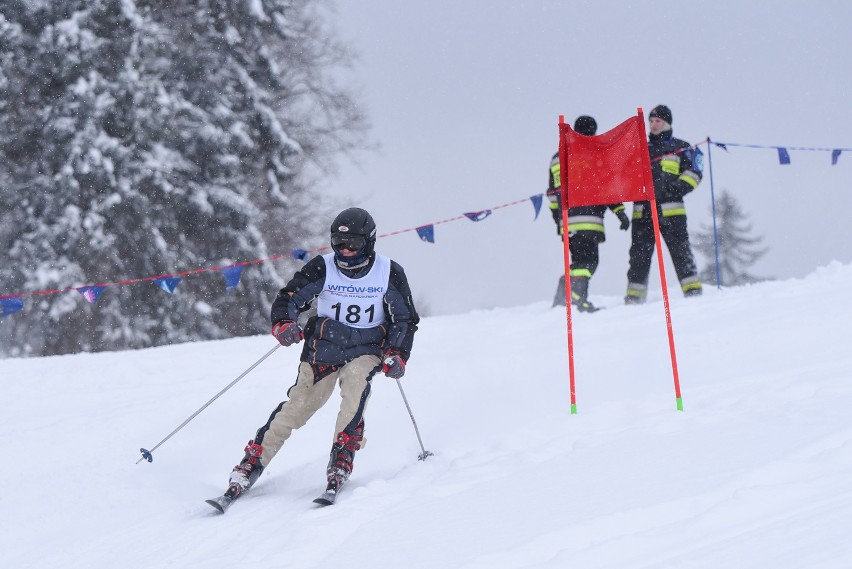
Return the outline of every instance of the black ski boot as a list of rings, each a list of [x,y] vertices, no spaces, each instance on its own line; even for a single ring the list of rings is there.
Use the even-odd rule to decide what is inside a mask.
[[[601,310],[587,300],[588,293],[589,277],[571,277],[571,289],[572,305],[576,307],[581,312],[595,312]]]

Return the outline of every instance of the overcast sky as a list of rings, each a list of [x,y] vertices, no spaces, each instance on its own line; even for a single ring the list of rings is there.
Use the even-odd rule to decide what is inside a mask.
[[[558,144],[557,123],[560,113],[571,123],[578,114],[594,115],[603,133],[636,113],[664,102],[672,109],[674,135],[696,144],[708,136],[717,141],[777,146],[852,148],[852,33],[852,2],[720,1],[713,2],[438,0],[425,3],[373,0],[366,2],[339,1],[335,25],[361,57],[349,80],[359,88],[382,151],[362,156],[361,165],[345,163],[330,194],[373,212],[381,234],[408,229],[545,192],[549,161]],[[436,244],[422,243],[414,232],[380,239],[378,248],[404,265],[423,312],[440,314],[551,299],[561,270],[561,245],[547,210],[534,222],[531,203],[501,209],[479,224],[464,220],[436,226]],[[771,250],[753,270],[760,275],[780,277],[800,276],[832,260],[852,262],[852,151],[841,156],[838,166],[830,167],[830,152],[790,151],[792,164],[780,167],[775,149],[733,149],[728,153],[712,149],[714,192],[732,191]],[[629,235],[618,230],[616,217],[607,213],[607,242],[601,246],[601,264],[591,284],[591,295],[624,295]],[[686,200],[691,233],[710,220],[710,172],[705,168],[705,180]],[[654,268],[651,284],[659,287]]]

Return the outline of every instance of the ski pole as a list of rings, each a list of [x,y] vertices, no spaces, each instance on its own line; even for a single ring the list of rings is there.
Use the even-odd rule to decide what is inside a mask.
[[[422,452],[418,457],[419,460],[423,461],[429,456],[433,456],[432,452],[426,450],[424,446],[413,414],[399,379],[395,379],[413,424],[417,438],[421,448]]]
[[[146,460],[151,463],[153,459],[152,453],[164,443],[184,427],[199,414],[217,399],[232,387],[262,362],[282,345],[277,343],[271,350],[264,355],[241,374],[195,412],[167,436],[149,450],[140,448],[143,457],[139,459],[136,464],[139,464],[142,460]]]

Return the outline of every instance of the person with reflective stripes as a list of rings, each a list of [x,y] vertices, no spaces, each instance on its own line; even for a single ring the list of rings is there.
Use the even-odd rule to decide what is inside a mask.
[[[649,153],[661,234],[670,253],[683,294],[688,297],[702,295],[702,289],[689,240],[684,196],[693,191],[701,181],[703,165],[701,152],[683,140],[673,137],[671,111],[666,105],[658,105],[649,114]],[[651,263],[655,248],[653,225],[649,201],[634,202],[632,218],[631,244],[629,256],[628,283],[625,304],[641,304],[646,300]]]
[[[605,241],[604,217],[607,207],[619,217],[621,230],[628,230],[630,222],[623,203],[616,204],[575,207],[568,209],[569,248],[571,260],[570,272],[572,303],[580,312],[593,312],[599,309],[588,300],[589,283],[599,263],[599,244]],[[551,160],[548,193],[549,205],[560,236],[563,234],[561,204],[561,186],[559,157],[557,152]],[[595,118],[583,114],[575,120],[574,129],[577,133],[587,136],[595,136],[597,128]],[[565,274],[559,280],[553,306],[565,305]]]

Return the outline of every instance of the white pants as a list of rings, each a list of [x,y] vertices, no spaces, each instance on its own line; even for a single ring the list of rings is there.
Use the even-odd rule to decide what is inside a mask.
[[[255,442],[262,445],[261,464],[266,467],[295,429],[302,427],[329,399],[339,381],[341,388],[341,403],[332,440],[336,440],[338,433],[355,428],[363,417],[370,394],[372,376],[381,369],[381,359],[372,355],[365,355],[356,358],[315,382],[314,369],[305,362],[300,363],[296,384],[288,392],[288,400],[280,404],[272,414],[268,422],[258,430]],[[361,443],[361,448],[367,443],[365,438]]]

